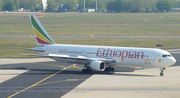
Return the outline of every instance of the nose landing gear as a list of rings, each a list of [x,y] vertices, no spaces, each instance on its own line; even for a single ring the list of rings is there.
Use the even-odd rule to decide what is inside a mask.
[[[162,69],[160,75],[161,76],[165,75],[164,74]]]
[[[165,74],[163,73],[166,68],[160,68],[161,71],[160,76],[163,76]]]

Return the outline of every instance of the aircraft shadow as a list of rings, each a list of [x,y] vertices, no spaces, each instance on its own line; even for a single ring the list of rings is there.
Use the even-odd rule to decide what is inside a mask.
[[[116,73],[112,75],[125,76],[132,76],[145,77],[157,77],[154,75],[146,75],[134,74],[128,74],[120,73]]]
[[[117,72],[130,72],[128,71],[125,71],[117,70],[114,72],[99,71],[94,71],[91,73],[82,73],[81,70],[75,70],[71,69],[73,70],[68,69],[70,70],[65,70],[57,74],[65,74],[63,75],[67,74],[66,75],[70,74],[83,75],[92,75],[96,74],[105,75],[111,75],[126,76],[131,76],[146,77],[157,77],[154,75],[147,75],[133,74],[134,73],[130,74],[120,73],[114,73]],[[21,75],[37,75],[48,74],[50,75],[55,73],[61,70],[55,70],[57,69],[52,70],[38,69],[30,69],[28,72],[20,74]],[[19,67],[21,68],[0,68],[3,69],[27,69],[23,67]],[[3,75],[15,75],[13,74],[0,74]],[[134,71],[130,71],[131,72],[132,72]]]

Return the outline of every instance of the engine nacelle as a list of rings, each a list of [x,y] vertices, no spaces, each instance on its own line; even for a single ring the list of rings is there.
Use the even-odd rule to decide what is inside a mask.
[[[93,70],[100,71],[104,71],[106,67],[106,66],[105,62],[101,61],[92,61],[90,64],[90,68]]]

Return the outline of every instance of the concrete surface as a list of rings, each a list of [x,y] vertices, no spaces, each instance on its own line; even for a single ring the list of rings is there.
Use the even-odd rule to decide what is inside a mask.
[[[153,69],[137,70],[134,72],[116,72],[112,75],[105,75],[97,74],[92,76],[81,84],[65,95],[61,98],[109,98],[156,98],[180,98],[180,67],[169,67],[165,72],[165,76],[162,77],[158,75],[159,71],[157,69]]]

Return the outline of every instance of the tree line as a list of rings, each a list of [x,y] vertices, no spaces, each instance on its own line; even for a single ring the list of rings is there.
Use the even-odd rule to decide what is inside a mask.
[[[178,0],[97,0],[98,2],[97,1],[98,10],[103,10],[107,9],[110,12],[143,12],[156,11],[160,11],[162,12],[166,10],[166,11],[170,11],[173,8],[180,8],[180,1]],[[31,9],[29,10],[34,11],[43,10],[42,1],[40,0],[0,0],[0,10],[5,11],[11,11],[16,10],[22,8],[27,9]],[[57,11],[62,11],[66,9],[69,10],[82,10],[83,12],[84,6],[84,0],[54,0],[48,0],[48,5],[46,9],[46,11],[50,12]],[[85,0],[86,9],[95,9],[96,7],[96,0]],[[75,6],[75,1],[76,1],[76,4],[80,4],[79,5],[78,9],[76,5]],[[61,6],[63,3],[63,9],[62,6]]]
[[[19,8],[19,4],[18,0],[0,0],[0,10],[13,10]]]
[[[178,2],[175,0],[176,1],[170,0],[172,1],[168,0],[116,0],[114,1],[113,1],[109,3],[108,4],[107,9],[112,12],[112,11],[117,12],[146,12],[155,11],[159,11],[163,12],[164,10],[169,11],[172,9],[170,8],[176,7],[178,6],[173,6],[173,2],[175,4]]]
[[[35,11],[42,10],[42,4],[41,0],[0,0],[0,10],[5,11],[12,11],[20,9],[20,8],[29,9],[32,11]],[[38,5],[39,3],[39,7]]]

